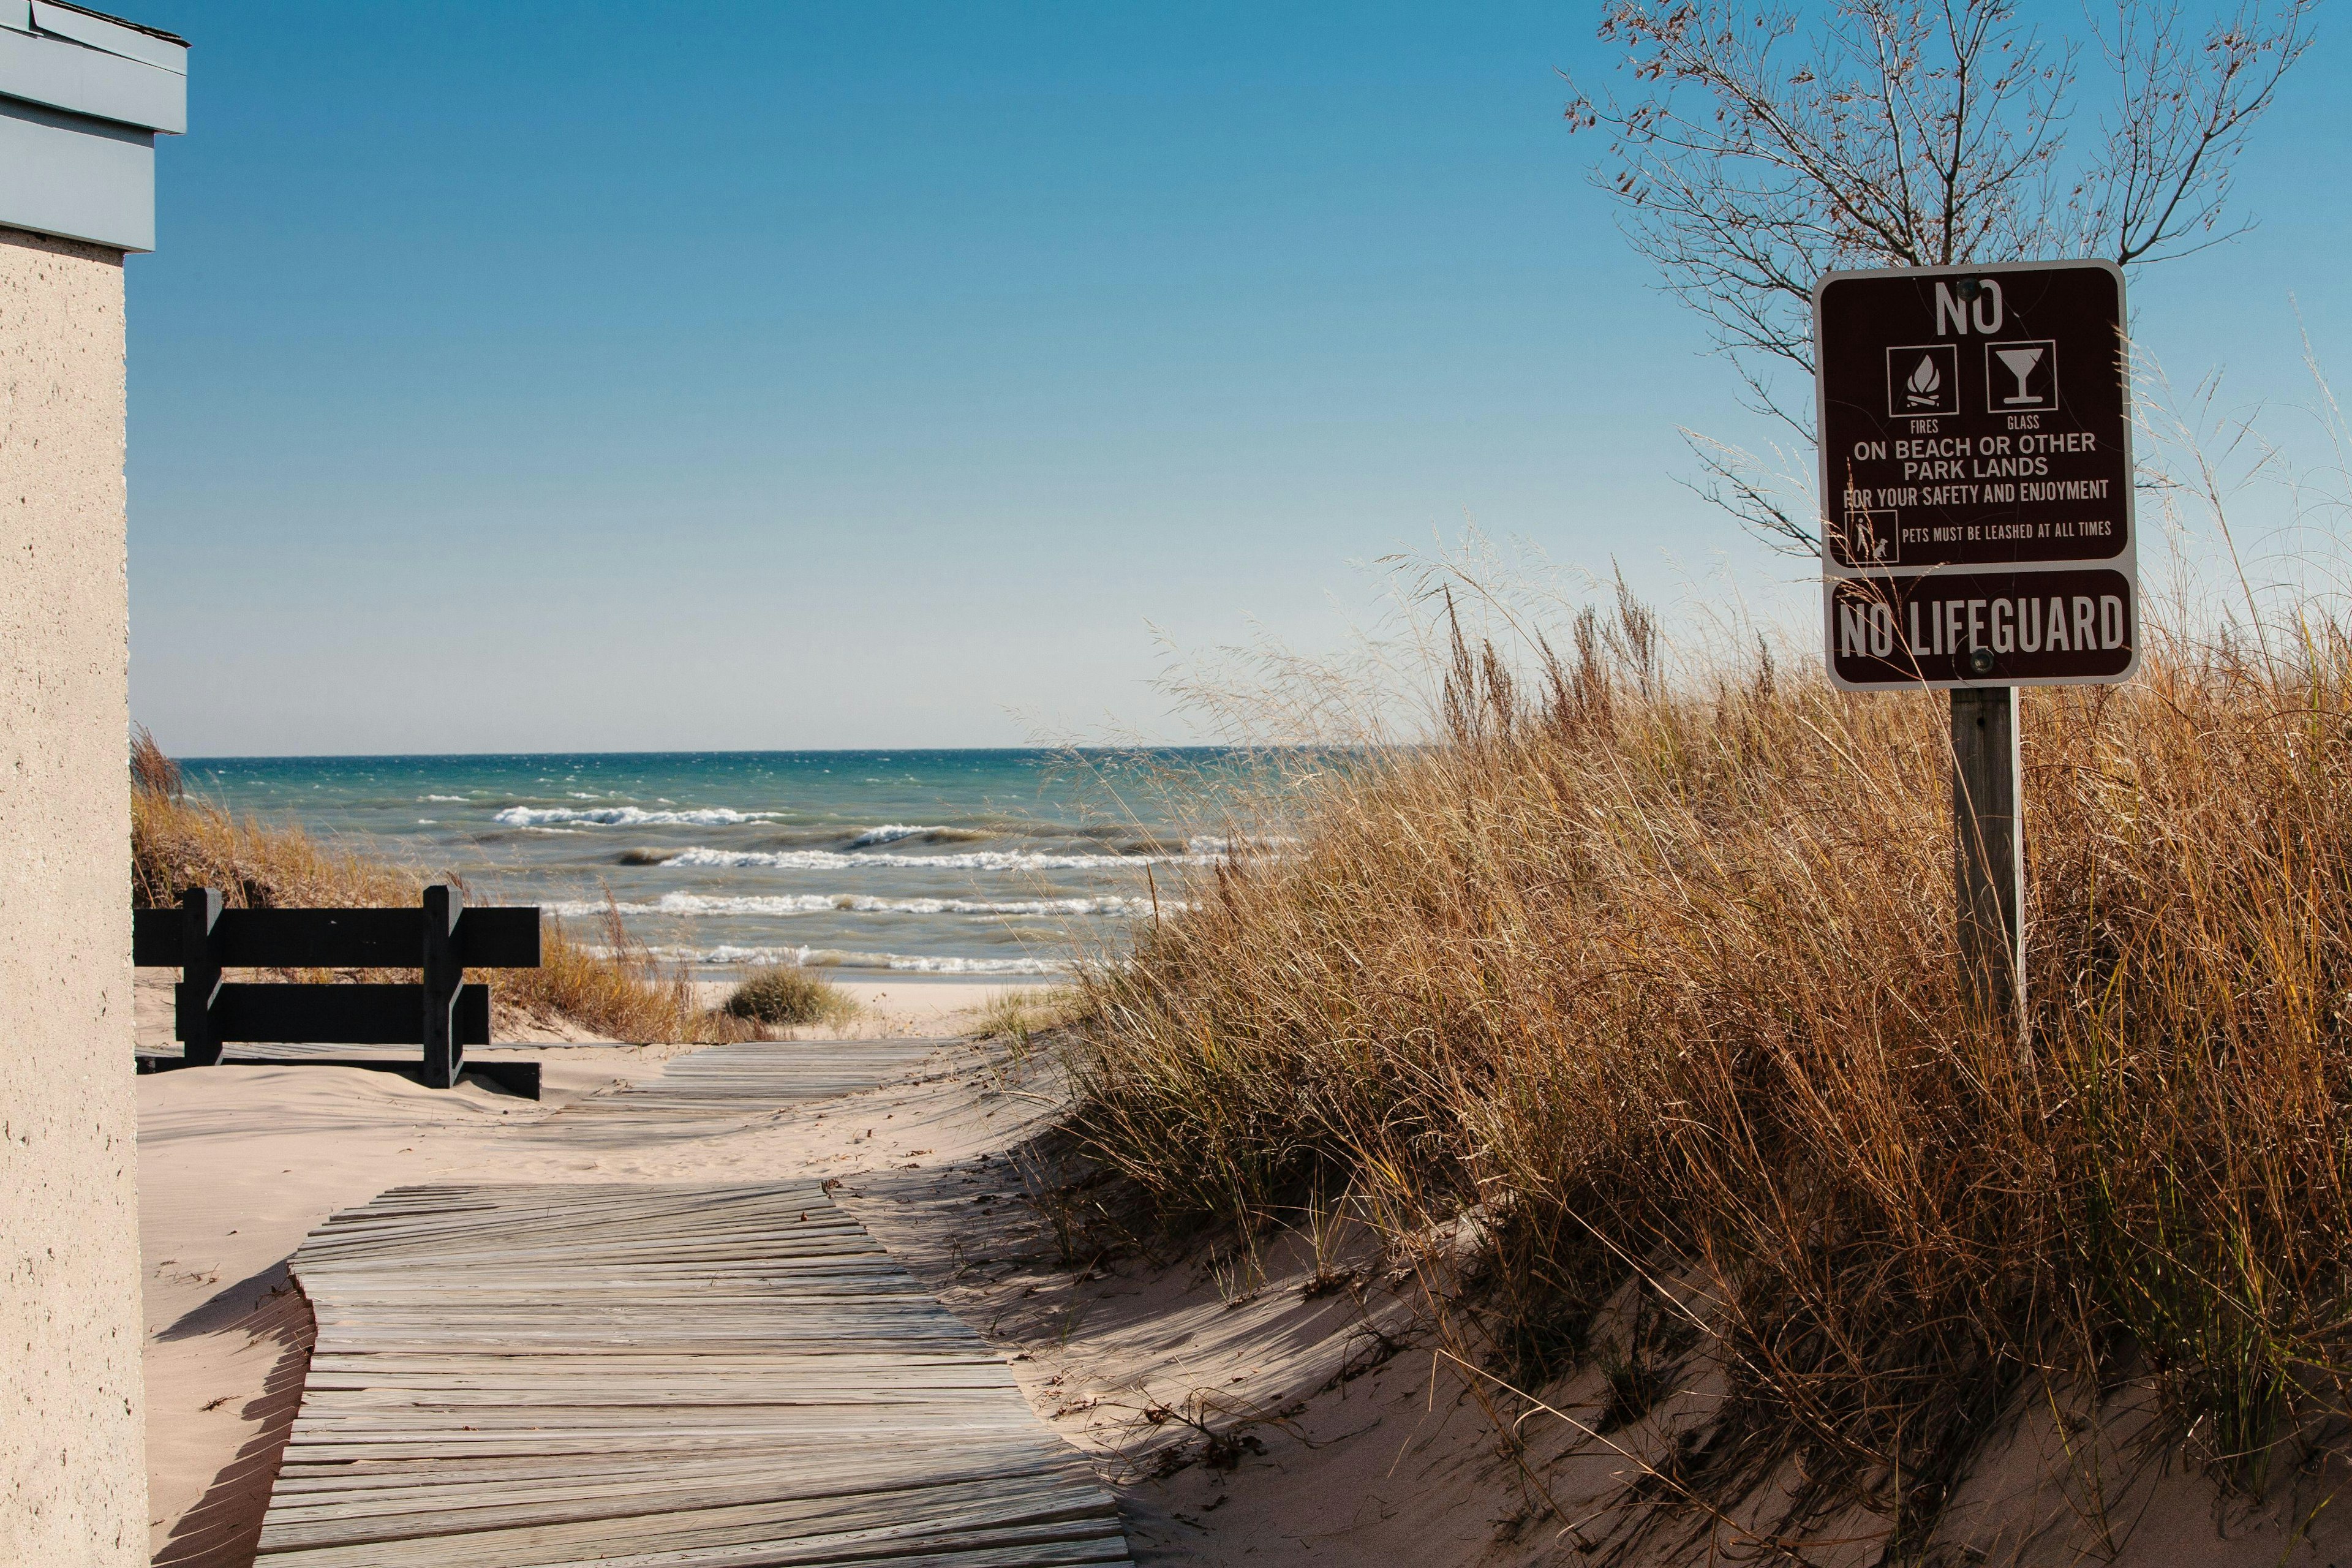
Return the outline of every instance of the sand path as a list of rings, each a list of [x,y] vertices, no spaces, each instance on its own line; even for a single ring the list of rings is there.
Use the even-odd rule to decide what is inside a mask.
[[[916,1006],[883,1016],[877,1043],[836,1047],[892,1058],[877,1087],[689,1129],[632,1129],[613,1091],[660,1073],[677,1048],[583,1045],[532,1048],[547,1066],[538,1103],[467,1084],[436,1092],[393,1074],[311,1067],[217,1068],[157,1074],[140,1080],[151,1520],[158,1563],[246,1568],[299,1395],[312,1324],[286,1262],[320,1222],[391,1188],[423,1183],[765,1183],[837,1178],[833,1196],[931,1294],[1008,1358],[1030,1406],[1115,1489],[1138,1563],[1348,1563],[1414,1568],[1550,1558],[1552,1531],[1524,1529],[1531,1511],[1480,1412],[1435,1359],[1363,1236],[1344,1230],[1282,1241],[1253,1274],[1215,1253],[1141,1240],[1098,1186],[1076,1185],[1039,1142],[1067,1102],[1055,1063],[947,1038],[986,988],[929,986],[903,990]],[[557,1121],[575,1113],[612,1136],[556,1137]],[[168,1013],[168,984],[142,1001],[149,1028]]]
[[[658,1075],[680,1047],[541,1045],[518,1049],[544,1062],[543,1099],[531,1102],[471,1082],[436,1092],[394,1074],[321,1067],[218,1067],[142,1077],[140,1166],[151,1533],[159,1563],[246,1564],[299,1391],[310,1335],[310,1314],[288,1279],[287,1261],[314,1226],[394,1186],[419,1182],[714,1182],[825,1177],[889,1160],[964,1158],[1015,1141],[1038,1111],[967,1079],[984,1053],[942,1039],[908,1043],[950,1029],[988,994],[982,986],[929,986],[875,1020],[880,1039],[841,1047],[843,1058],[877,1058],[866,1080],[895,1075],[898,1084],[782,1117],[756,1108],[711,1130],[603,1127],[614,1091]],[[140,986],[142,1044],[168,1033],[169,981]],[[599,1121],[599,1135],[574,1141],[548,1136],[565,1111]]]

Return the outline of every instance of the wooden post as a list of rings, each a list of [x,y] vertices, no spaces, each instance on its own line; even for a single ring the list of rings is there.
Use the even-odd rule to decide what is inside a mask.
[[[464,973],[454,934],[463,909],[462,899],[452,887],[438,884],[427,887],[423,892],[423,1079],[429,1088],[453,1088],[462,1068],[463,1044],[453,1015]]]
[[[223,907],[223,895],[215,889],[184,889],[181,900],[180,965],[183,976],[175,991],[175,1032],[184,1043],[184,1060],[190,1065],[216,1065],[221,1059],[223,1044],[214,1025],[212,1010],[223,976],[214,931]]]
[[[1953,754],[1952,795],[1955,837],[1955,885],[1958,942],[1964,981],[1988,1016],[2014,1018],[2022,1029],[2024,983],[2021,902],[2022,875],[2021,790],[2014,688],[1990,687],[1950,690],[1950,729]]]

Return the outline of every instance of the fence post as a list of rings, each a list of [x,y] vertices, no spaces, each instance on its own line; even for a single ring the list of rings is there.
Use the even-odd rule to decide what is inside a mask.
[[[2022,1030],[2024,976],[2021,916],[2021,852],[2020,762],[2014,688],[1958,688],[1950,690],[1950,730],[1954,761],[1952,789],[1955,834],[1955,888],[1963,984],[1987,1016]]]
[[[463,909],[462,898],[450,886],[436,884],[423,890],[424,945],[422,967],[423,1007],[423,1079],[428,1088],[453,1088],[462,1068],[463,1043],[457,1031],[454,1009],[462,983],[462,963],[454,934]]]
[[[223,894],[214,889],[186,889],[182,892],[181,980],[175,990],[175,1032],[184,1043],[184,1060],[190,1065],[217,1065],[223,1049],[211,1011],[219,990],[222,973],[214,931],[223,906]]]

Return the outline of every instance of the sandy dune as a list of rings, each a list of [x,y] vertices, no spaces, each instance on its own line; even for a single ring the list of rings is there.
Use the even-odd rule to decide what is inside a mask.
[[[245,1565],[300,1386],[310,1327],[284,1261],[326,1215],[403,1182],[842,1178],[836,1197],[954,1311],[1005,1352],[1041,1420],[1089,1454],[1118,1493],[1139,1563],[1215,1564],[1314,1561],[1419,1568],[1601,1560],[1662,1564],[1700,1560],[1689,1528],[1639,1530],[1624,1492],[1674,1447],[1675,1415],[1722,1398],[1721,1379],[1695,1367],[1651,1419],[1594,1436],[1608,1392],[1597,1370],[1548,1393],[1560,1415],[1528,1424],[1517,1458],[1498,1445],[1475,1390],[1408,1310],[1409,1280],[1361,1235],[1286,1237],[1252,1277],[1215,1251],[1119,1244],[1120,1215],[1085,1213],[1108,1189],[1070,1188],[1044,1139],[1065,1097],[1054,1066],[941,1037],[935,1051],[881,1084],[713,1137],[570,1146],[549,1122],[567,1106],[659,1072],[675,1047],[544,1047],[545,1098],[534,1103],[470,1084],[436,1093],[393,1074],[311,1067],[218,1068],[142,1078],[141,1163],[152,1536],[159,1563]],[[2290,1551],[2281,1529],[2309,1511],[2294,1488],[2261,1508],[2221,1500],[2207,1482],[2112,1441],[2130,1430],[2111,1419],[2095,1500],[2048,1423],[2027,1418],[1995,1441],[1938,1532],[1969,1561],[2074,1563],[2102,1527],[2112,1538],[2096,1560],[2157,1563],[2331,1563],[2345,1543],[2332,1519]],[[946,1036],[989,988],[922,985],[915,1007],[869,1021],[876,1034]],[[1822,1565],[1877,1560],[1869,1521],[1854,1539],[1809,1554]],[[1736,1519],[1723,1523],[1723,1544],[1743,1545]],[[811,1047],[856,1057],[850,1042]]]

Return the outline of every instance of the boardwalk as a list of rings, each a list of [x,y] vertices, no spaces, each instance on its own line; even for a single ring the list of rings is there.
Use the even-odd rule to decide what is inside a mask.
[[[1039,1426],[999,1357],[929,1297],[814,1184],[742,1186],[583,1185],[400,1187],[320,1226],[293,1261],[319,1322],[306,1393],[263,1528],[257,1563],[272,1567],[650,1563],[679,1568],[850,1562],[954,1566],[1127,1563],[1116,1507],[1077,1455]]]
[[[613,1147],[706,1137],[770,1122],[794,1106],[870,1088],[884,1078],[919,1065],[939,1051],[937,1041],[863,1041],[856,1042],[754,1042],[709,1047],[671,1060],[661,1076],[624,1092],[585,1099],[545,1121],[532,1133],[546,1140],[583,1147]]]
[[[745,1184],[425,1185],[396,1188],[320,1226],[291,1261],[316,1314],[317,1336],[303,1398],[262,1529],[257,1568],[722,1568],[833,1563],[965,1568],[1128,1563],[1117,1508],[1083,1460],[1037,1422],[1000,1357],[929,1297],[814,1182]],[[716,1134],[767,1120],[779,1104],[866,1086],[883,1068],[919,1061],[933,1047],[857,1047],[861,1070],[847,1072],[804,1047],[734,1047],[680,1058],[659,1080],[551,1116],[541,1134],[593,1145]]]

